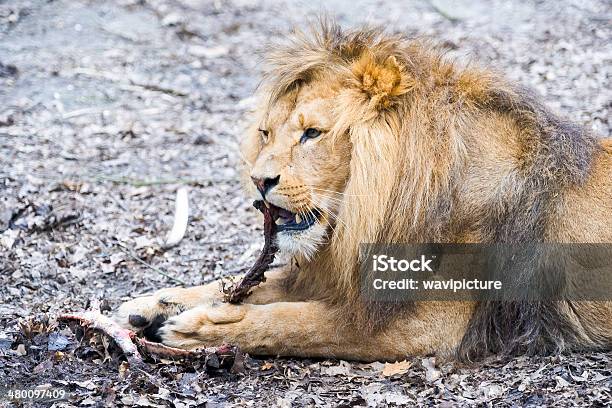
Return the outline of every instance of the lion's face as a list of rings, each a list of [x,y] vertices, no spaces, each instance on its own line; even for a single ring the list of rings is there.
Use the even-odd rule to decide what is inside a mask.
[[[280,249],[291,254],[299,253],[309,258],[328,237],[337,221],[336,215],[343,198],[342,193],[349,175],[351,145],[347,135],[335,135],[330,132],[335,122],[335,100],[339,86],[328,81],[319,81],[305,85],[281,98],[266,111],[257,127],[248,135],[241,149],[248,164],[252,183],[250,191],[255,199],[263,199],[280,209],[278,241]]]

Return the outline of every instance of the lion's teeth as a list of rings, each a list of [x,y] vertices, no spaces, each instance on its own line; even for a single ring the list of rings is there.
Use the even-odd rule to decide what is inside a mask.
[[[295,217],[295,222],[299,224],[299,222],[300,224],[302,220],[299,214],[296,214]]]

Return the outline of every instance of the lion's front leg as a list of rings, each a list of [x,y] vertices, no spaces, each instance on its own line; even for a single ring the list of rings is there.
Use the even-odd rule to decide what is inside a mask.
[[[237,345],[245,352],[261,355],[310,356],[345,356],[360,357],[361,347],[347,347],[347,340],[354,338],[354,334],[347,337],[348,333],[340,324],[335,323],[326,305],[318,302],[281,302],[262,305],[247,304],[235,305],[219,302],[210,305],[197,307],[186,311],[167,320],[158,333],[163,343],[175,347],[190,349],[225,343]]]
[[[405,350],[397,349],[393,344],[377,344],[377,340],[371,338],[355,328],[338,321],[326,303],[312,301],[310,302],[283,302],[260,305],[247,304],[239,305],[219,303],[208,306],[200,306],[182,313],[167,320],[158,333],[163,343],[179,348],[190,349],[225,343],[237,345],[245,352],[258,355],[309,357],[333,357],[358,360],[385,360],[407,355]]]
[[[201,305],[209,305],[215,302],[221,302],[224,297],[221,283],[217,281],[206,285],[187,288],[178,287],[161,289],[151,295],[138,297],[123,303],[115,314],[115,320],[124,327],[137,331],[144,331],[149,337],[156,337],[152,335],[167,318],[178,314]],[[276,301],[289,300],[282,285],[282,281],[286,271],[278,269],[268,272],[266,282],[253,289],[252,293],[244,302],[263,304]]]
[[[364,361],[392,361],[405,359],[409,355],[436,354],[444,358],[452,354],[462,337],[471,312],[471,305],[465,304],[450,308],[445,304],[422,304],[421,313],[400,316],[385,329],[377,332],[369,332],[363,327],[357,326],[327,303],[318,301],[301,302],[281,302],[262,305],[249,304],[237,305],[217,303],[207,306],[199,306],[168,319],[157,333],[164,344],[180,348],[191,349],[225,343],[237,345],[246,352],[258,355],[309,357],[331,357]]]

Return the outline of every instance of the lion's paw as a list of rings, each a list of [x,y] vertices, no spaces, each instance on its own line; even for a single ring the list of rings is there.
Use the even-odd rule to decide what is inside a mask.
[[[196,307],[169,318],[159,328],[156,333],[161,342],[169,346],[188,349],[210,346],[235,341],[232,335],[239,329],[234,325],[243,321],[250,305],[235,305],[218,302],[209,305]]]
[[[139,332],[143,332],[145,336],[153,340],[159,340],[156,335],[158,329],[168,317],[176,315],[186,310],[189,306],[182,301],[180,294],[181,288],[171,288],[167,289],[163,289],[149,296],[137,297],[122,304],[114,315],[114,319],[123,327]]]

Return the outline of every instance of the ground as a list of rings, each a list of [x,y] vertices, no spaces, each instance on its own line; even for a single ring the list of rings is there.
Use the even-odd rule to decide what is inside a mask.
[[[45,383],[69,391],[70,399],[55,406],[204,406],[278,406],[495,405],[605,406],[612,403],[611,353],[576,354],[486,362],[475,366],[436,362],[433,358],[409,358],[399,365],[361,364],[327,360],[259,359],[248,356],[232,370],[164,361],[126,370],[113,346],[101,337],[79,340],[68,328],[56,326],[54,318],[60,312],[84,309],[92,298],[100,298],[111,310],[134,295],[177,284],[194,285],[248,269],[262,243],[261,219],[241,193],[237,147],[253,104],[263,51],[270,40],[282,38],[293,26],[304,27],[313,13],[327,12],[347,26],[368,22],[413,35],[433,37],[454,57],[494,68],[517,82],[534,87],[552,108],[604,136],[610,136],[612,54],[610,17],[612,8],[606,0],[569,1],[433,1],[333,0],[328,2],[283,0],[130,0],[97,2],[84,0],[0,1],[0,385],[28,389]],[[189,187],[190,216],[187,234],[178,247],[165,250],[160,247],[172,223],[175,192],[182,185]],[[49,407],[53,401],[40,401],[23,403]],[[3,398],[0,405],[20,405]]]

